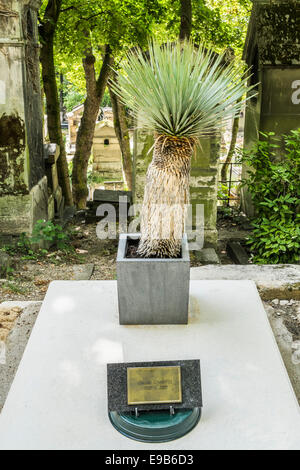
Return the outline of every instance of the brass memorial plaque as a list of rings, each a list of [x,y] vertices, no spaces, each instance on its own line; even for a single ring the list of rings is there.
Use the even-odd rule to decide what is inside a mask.
[[[127,381],[128,405],[173,403],[182,403],[181,370],[180,366],[159,366],[157,367],[139,367],[127,368]]]

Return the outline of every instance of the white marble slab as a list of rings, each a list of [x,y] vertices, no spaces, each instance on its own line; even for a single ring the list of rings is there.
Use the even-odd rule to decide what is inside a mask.
[[[0,449],[152,449],[236,449],[300,449],[300,414],[298,405],[256,288],[252,281],[191,281],[191,295],[190,322],[188,326],[119,326],[118,318],[116,281],[58,281],[51,284],[0,418]],[[154,361],[199,358],[201,362],[204,407],[201,421],[193,431],[181,439],[165,444],[144,444],[125,438],[112,427],[107,416],[106,383],[106,362]]]

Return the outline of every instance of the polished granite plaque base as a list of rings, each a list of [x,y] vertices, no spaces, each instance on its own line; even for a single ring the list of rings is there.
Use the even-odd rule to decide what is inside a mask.
[[[114,427],[125,436],[143,442],[150,442],[154,443],[171,441],[185,435],[195,427],[199,421],[201,416],[202,398],[200,364],[200,360],[184,360],[180,361],[166,361],[134,363],[112,364],[107,364],[108,378],[107,382],[108,410],[110,420]]]
[[[126,363],[117,363],[107,364],[107,385],[108,407],[108,411],[117,411],[121,413],[129,413],[134,412],[137,407],[139,411],[169,410],[171,405],[176,410],[189,410],[196,407],[201,408],[202,403],[201,377],[199,360],[178,360],[176,361],[134,362]],[[158,368],[180,368],[180,400],[165,389],[166,395],[164,400],[159,401],[163,396],[159,390],[150,390],[149,398],[145,403],[134,404],[130,403],[131,393],[130,384],[128,381],[128,370],[137,369],[148,369],[148,371]],[[153,383],[148,378],[148,385],[152,389]],[[145,399],[144,391],[140,392]],[[142,383],[140,387],[148,386]],[[154,375],[153,381],[157,380]],[[178,388],[175,392],[179,393]],[[143,382],[144,379],[139,382]]]

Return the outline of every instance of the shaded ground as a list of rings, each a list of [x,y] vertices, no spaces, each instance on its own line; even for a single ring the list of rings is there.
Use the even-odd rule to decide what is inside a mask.
[[[227,256],[226,247],[228,241],[239,241],[248,253],[246,240],[249,235],[251,228],[247,217],[240,213],[236,210],[225,207],[219,207],[218,210],[217,226],[218,232],[218,242],[217,253],[219,257],[221,264],[234,264],[228,255]]]

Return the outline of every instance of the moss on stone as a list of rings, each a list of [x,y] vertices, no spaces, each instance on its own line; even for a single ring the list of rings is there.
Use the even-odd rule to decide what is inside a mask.
[[[24,152],[26,147],[25,140],[25,126],[24,122],[17,114],[7,115],[4,113],[0,118],[0,194],[24,194],[29,191],[24,180]]]
[[[260,54],[260,59],[262,63],[276,65],[280,64],[285,65],[300,64],[300,7],[299,2],[293,1],[286,2],[275,3],[268,5],[261,5],[257,7],[255,19],[257,30],[257,37]]]

